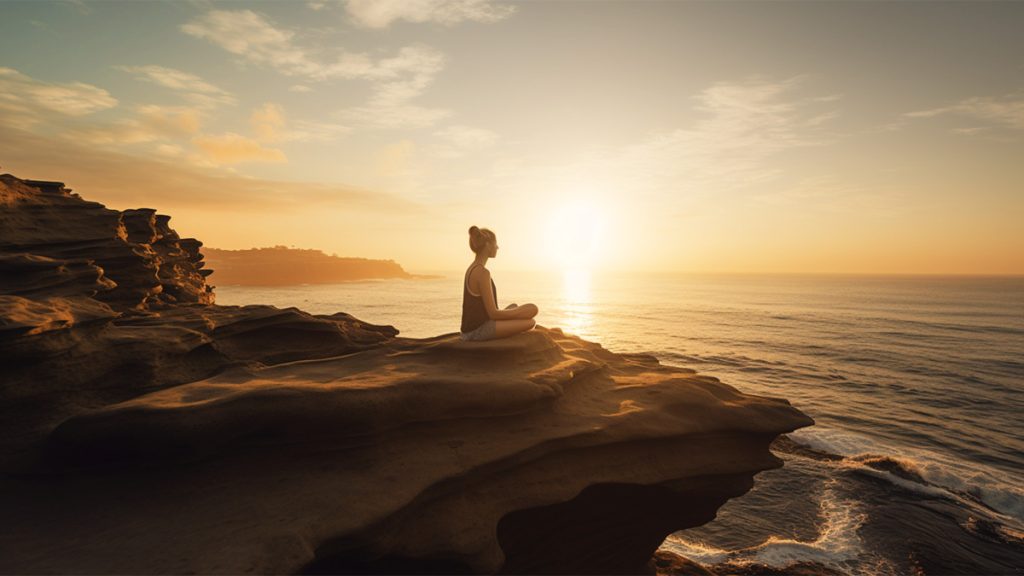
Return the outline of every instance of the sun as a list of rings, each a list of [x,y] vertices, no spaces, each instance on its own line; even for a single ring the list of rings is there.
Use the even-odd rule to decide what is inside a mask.
[[[590,270],[600,263],[605,219],[604,213],[595,203],[584,201],[575,201],[562,204],[550,211],[545,240],[545,251],[551,264],[561,268]]]

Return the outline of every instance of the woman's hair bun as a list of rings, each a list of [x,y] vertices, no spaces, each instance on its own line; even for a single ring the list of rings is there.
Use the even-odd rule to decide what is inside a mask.
[[[481,229],[476,226],[471,226],[469,229],[469,244],[472,251],[479,254],[484,249],[489,241],[493,242],[496,241],[493,232],[486,228]]]

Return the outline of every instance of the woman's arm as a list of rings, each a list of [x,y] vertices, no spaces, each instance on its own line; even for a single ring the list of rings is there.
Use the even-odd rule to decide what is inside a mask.
[[[481,272],[477,274],[477,292],[481,295],[485,310],[491,320],[505,320],[530,318],[537,313],[529,314],[529,311],[523,307],[518,307],[510,309],[500,310],[497,307],[491,285],[491,279],[489,271],[485,268],[481,268]]]

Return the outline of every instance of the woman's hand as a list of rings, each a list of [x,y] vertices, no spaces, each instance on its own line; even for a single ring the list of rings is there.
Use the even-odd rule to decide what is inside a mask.
[[[538,307],[531,303],[520,306],[516,305],[513,311],[517,319],[530,319],[535,317],[538,313]]]

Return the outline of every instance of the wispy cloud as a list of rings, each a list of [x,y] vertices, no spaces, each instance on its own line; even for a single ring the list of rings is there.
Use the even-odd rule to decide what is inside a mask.
[[[1019,93],[998,97],[972,97],[948,106],[906,113],[905,116],[911,118],[928,118],[946,115],[962,116],[1017,130],[1024,130],[1024,94]],[[969,129],[966,133],[977,133],[978,129]]]
[[[487,0],[348,0],[346,10],[352,21],[359,25],[370,28],[386,28],[394,22],[402,20],[414,23],[436,23],[451,26],[465,21],[484,22],[493,22],[501,20],[512,14],[516,10],[513,6],[496,4]]]
[[[250,62],[271,65],[284,74],[318,76],[323,73],[323,67],[309,60],[304,50],[292,45],[293,32],[276,28],[262,15],[250,10],[211,10],[200,17],[181,26],[181,30],[189,35],[208,40],[231,53],[242,56]]]
[[[638,191],[672,195],[713,193],[739,188],[778,177],[779,169],[769,160],[783,151],[801,147],[821,145],[830,140],[823,126],[837,113],[833,110],[821,110],[821,106],[831,106],[835,97],[806,97],[795,94],[805,80],[797,77],[781,81],[754,78],[739,82],[724,82],[713,85],[694,96],[694,108],[703,115],[694,125],[656,135],[646,141],[614,152],[599,159],[599,164],[613,167],[618,176]]]
[[[312,81],[335,79],[363,80],[371,82],[371,96],[366,104],[339,111],[336,116],[347,123],[382,128],[431,126],[451,113],[447,110],[422,107],[412,102],[431,84],[435,76],[444,66],[444,55],[429,46],[417,45],[402,47],[394,56],[376,59],[365,54],[340,50],[329,58],[297,43],[296,32],[280,28],[263,15],[249,10],[213,10],[181,27],[185,33],[211,42],[253,64],[266,65],[285,75],[302,77]]]
[[[285,120],[283,111],[281,107],[273,103],[266,103],[253,111],[250,116],[250,124],[257,140],[268,142],[274,141],[278,139],[285,124]]]
[[[142,80],[156,84],[184,94],[187,99],[195,104],[210,107],[217,104],[233,104],[236,100],[230,93],[204,80],[196,75],[176,69],[155,65],[145,65],[141,66],[115,66],[115,68],[129,73]]]
[[[204,158],[217,165],[229,165],[247,162],[286,162],[287,158],[281,150],[267,147],[254,139],[230,132],[225,134],[215,135],[203,135],[193,138],[192,142],[201,152]]]
[[[183,150],[172,145],[162,145],[161,155],[171,156],[171,160],[162,160],[156,155],[133,155],[60,138],[28,132],[0,123],[0,156],[4,161],[4,169],[21,177],[62,180],[91,199],[110,203],[119,208],[150,206],[174,214],[176,209],[271,212],[315,206],[376,211],[388,213],[419,213],[422,207],[387,193],[343,185],[276,181],[242,177],[181,162],[175,157]]]
[[[88,15],[93,12],[93,8],[83,0],[63,0],[59,3],[64,6],[70,7],[76,11],[79,15]]]
[[[10,68],[0,67],[0,113],[4,122],[17,127],[30,127],[54,115],[60,116],[77,117],[88,115],[117,106],[118,100],[107,91],[94,85],[78,82],[55,84],[37,80]]]
[[[181,26],[182,31],[191,36],[207,40],[251,63],[270,66],[284,75],[306,77],[313,80],[367,78],[379,78],[392,76],[395,70],[379,65],[368,55],[340,50],[331,58],[321,58],[316,51],[297,44],[295,31],[278,27],[264,15],[250,10],[212,10]]]
[[[61,139],[110,148],[125,149],[145,145],[161,153],[178,147],[175,141],[196,137],[201,130],[205,113],[200,107],[144,104],[119,109],[113,116],[95,114],[118,106],[118,101],[104,89],[79,82],[60,84],[45,83],[9,68],[0,68],[0,123],[15,129],[45,132]],[[203,90],[217,92],[200,84]],[[179,76],[182,81],[191,79]]]
[[[308,142],[314,141],[323,142],[334,140],[350,132],[351,128],[342,124],[329,122],[291,121],[287,116],[283,108],[279,104],[267,102],[253,110],[249,119],[250,127],[254,137],[258,141],[263,143],[301,141]]]
[[[43,82],[9,68],[0,68],[0,121],[8,128],[50,133],[63,140],[121,150],[142,150],[202,166],[230,166],[242,163],[261,162],[279,163],[288,161],[285,152],[268,144],[296,141],[332,141],[348,133],[352,128],[339,122],[288,122],[281,106],[269,103],[254,111],[250,119],[251,137],[231,130],[220,133],[203,133],[203,125],[212,112],[210,106],[141,104],[122,109],[116,116],[92,116],[96,113],[118,106],[118,100],[103,88],[79,82],[58,84]],[[207,102],[234,103],[234,98],[226,91],[190,73],[159,66],[118,66],[123,70],[140,78],[186,95],[208,98]]]
[[[106,123],[74,127],[62,133],[63,136],[94,144],[111,145],[127,145],[163,141],[170,139],[185,137],[195,134],[200,130],[202,121],[198,111],[191,108],[153,105],[141,105],[134,108],[134,117],[121,119]]]
[[[434,135],[440,139],[442,144],[434,149],[435,155],[446,158],[456,158],[461,157],[468,153],[492,147],[498,142],[498,135],[490,130],[462,125],[454,125],[435,131]]]
[[[298,121],[290,124],[289,128],[279,137],[279,140],[286,141],[321,142],[328,142],[336,140],[351,132],[351,128],[344,124],[328,122]]]
[[[380,60],[376,65],[380,72],[373,80],[372,95],[366,105],[339,111],[338,117],[349,123],[380,128],[416,127],[430,127],[451,114],[449,110],[423,107],[412,102],[432,83],[434,76],[444,68],[444,57],[440,52],[424,46],[403,47],[394,57]]]
[[[829,131],[829,119],[837,115],[836,96],[806,96],[806,78],[799,77],[782,80],[756,77],[738,81],[716,83],[693,95],[689,100],[699,119],[686,126],[651,134],[631,144],[603,147],[581,153],[577,160],[563,164],[546,166],[539,162],[514,163],[502,162],[490,179],[522,196],[522,190],[534,189],[539,198],[552,194],[593,194],[616,198],[630,198],[631,202],[651,202],[657,210],[678,213],[696,205],[709,196],[745,193],[782,177],[784,172],[778,157],[788,151],[827,144],[837,137]]]

